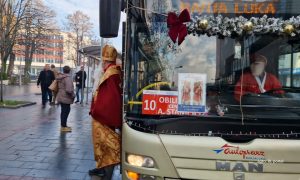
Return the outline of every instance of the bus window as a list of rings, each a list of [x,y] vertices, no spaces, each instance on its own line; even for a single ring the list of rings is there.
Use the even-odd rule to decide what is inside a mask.
[[[300,86],[300,50],[299,48],[300,44],[298,43],[293,42],[288,45],[282,45],[280,49],[280,53],[278,66],[279,70],[279,77],[281,82],[284,87],[292,87],[299,88]]]
[[[299,179],[299,169],[300,127],[300,90],[299,86],[300,70],[300,28],[300,0],[258,0],[139,0],[128,0],[126,42],[124,104],[124,120],[122,132],[123,172],[135,175],[135,179],[143,178],[158,179],[222,179],[261,179]],[[167,14],[175,11],[177,15],[186,8],[189,10],[192,20],[205,20],[189,24],[188,34],[179,46],[171,40],[167,23]],[[293,22],[296,34],[292,36],[288,32],[280,33],[261,33],[275,26],[274,32],[281,29],[281,20],[287,20],[295,15]],[[253,28],[249,24],[249,19],[264,22],[263,18],[270,20],[271,24],[259,25]],[[280,164],[267,165],[264,161],[273,159],[282,160]],[[248,19],[243,23],[235,19]],[[218,19],[221,15],[225,19]],[[237,27],[233,23],[241,25]]]
[[[198,35],[189,34],[180,46],[171,41],[165,15],[172,10],[180,10],[183,2],[173,1],[149,1],[143,6],[150,10],[140,14],[133,10],[129,11],[128,16],[129,21],[127,25],[127,46],[126,81],[125,96],[126,112],[128,116],[151,118],[183,117],[210,120],[236,120],[242,123],[246,120],[263,119],[299,119],[300,97],[299,83],[300,79],[300,72],[299,37],[254,34],[250,36],[222,37],[215,35],[204,34]],[[193,131],[198,132],[197,127],[184,129],[178,127],[172,130],[184,133]],[[235,14],[227,12],[211,14],[214,16],[221,15],[233,18]],[[191,16],[195,18],[202,13],[196,12],[191,12]],[[294,12],[282,18],[290,18]],[[248,14],[243,14],[247,19],[252,17]],[[255,14],[254,17],[260,17],[264,14]],[[282,14],[272,15],[276,18]]]

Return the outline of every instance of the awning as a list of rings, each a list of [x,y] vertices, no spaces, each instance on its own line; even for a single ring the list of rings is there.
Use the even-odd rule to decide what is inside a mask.
[[[94,45],[96,46],[90,46],[82,48],[77,51],[85,56],[87,56],[97,60],[101,60],[101,46],[98,46]]]

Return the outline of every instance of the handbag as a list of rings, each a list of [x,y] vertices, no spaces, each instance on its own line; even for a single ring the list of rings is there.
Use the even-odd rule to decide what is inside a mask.
[[[56,92],[58,91],[58,83],[55,79],[48,88],[53,91]]]

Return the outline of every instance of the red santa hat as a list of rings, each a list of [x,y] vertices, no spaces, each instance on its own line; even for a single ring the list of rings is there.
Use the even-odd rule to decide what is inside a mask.
[[[264,56],[260,54],[256,53],[254,55],[253,53],[250,57],[250,64],[257,62],[265,62],[263,63],[267,64],[267,58]]]

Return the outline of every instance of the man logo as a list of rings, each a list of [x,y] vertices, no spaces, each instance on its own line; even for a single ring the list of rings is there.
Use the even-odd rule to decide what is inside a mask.
[[[234,173],[233,176],[234,176],[234,180],[245,180],[245,174],[243,173]]]
[[[248,162],[250,163],[246,163],[238,162],[234,163],[222,161],[217,161],[216,164],[216,170],[221,171],[226,171],[243,172],[263,172],[263,164],[254,163]]]

